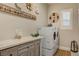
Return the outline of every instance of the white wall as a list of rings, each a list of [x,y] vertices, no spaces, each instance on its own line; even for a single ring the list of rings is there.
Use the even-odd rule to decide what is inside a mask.
[[[11,15],[1,12],[0,13],[0,42],[2,40],[13,39],[16,34],[16,30],[17,30],[22,32],[24,36],[29,35],[33,32],[37,30],[38,27],[47,25],[47,4],[42,4],[38,3],[40,4],[35,4],[34,3],[35,7],[36,5],[39,11],[39,15],[37,15],[37,20],[35,21],[28,19],[15,16]],[[13,7],[14,7],[14,4],[6,4]]]
[[[65,3],[61,4],[63,3],[59,4],[55,3],[57,4],[49,4],[48,9],[48,14],[49,14],[54,10],[55,10],[60,13],[60,10],[70,8],[74,9],[73,10],[73,12],[72,23],[73,21],[72,25],[72,29],[68,30],[64,30],[60,29],[60,49],[61,48],[70,49],[70,45],[72,40],[77,40],[75,41],[79,42],[79,31],[78,27],[79,29],[78,20],[78,12],[77,11],[78,5],[76,4],[70,3],[72,4],[63,4]],[[58,25],[55,26],[58,26],[60,28],[60,19],[58,22]],[[78,44],[79,44],[79,43],[78,42]],[[65,48],[65,47],[66,47],[67,48]]]

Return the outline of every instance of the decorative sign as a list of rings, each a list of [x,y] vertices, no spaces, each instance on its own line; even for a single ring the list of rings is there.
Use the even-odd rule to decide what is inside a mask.
[[[16,3],[15,6],[19,9],[16,9],[12,7],[2,4],[0,4],[0,11],[3,12],[14,15],[25,18],[36,20],[36,16],[29,13],[27,13],[23,11],[21,11],[21,9]],[[19,10],[20,10],[20,11],[19,12]]]
[[[53,23],[56,23],[58,21],[59,17],[58,13],[54,12],[50,15],[49,19],[52,20]]]
[[[26,3],[26,8],[30,11],[32,11],[32,4],[30,3]]]

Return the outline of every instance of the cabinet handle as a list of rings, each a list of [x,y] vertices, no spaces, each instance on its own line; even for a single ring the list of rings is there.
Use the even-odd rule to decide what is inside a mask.
[[[9,55],[12,56],[12,54]]]
[[[26,47],[29,48],[29,47],[30,46]]]

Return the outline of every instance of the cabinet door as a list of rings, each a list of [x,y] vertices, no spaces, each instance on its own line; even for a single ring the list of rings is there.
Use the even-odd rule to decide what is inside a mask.
[[[0,55],[1,57],[1,53],[0,51]]]
[[[40,41],[36,41],[35,44],[35,56],[40,56]]]
[[[17,48],[13,47],[15,48],[12,48],[4,50],[1,51],[1,56],[17,56]]]
[[[35,56],[35,47],[33,42],[30,46],[29,50],[30,56]]]
[[[29,47],[25,48],[21,50],[18,50],[18,56],[29,56],[30,55],[29,52]]]
[[[30,55],[29,50],[29,46],[30,42],[29,44],[25,43],[26,44],[23,44],[19,46],[18,47],[18,56],[29,56]]]

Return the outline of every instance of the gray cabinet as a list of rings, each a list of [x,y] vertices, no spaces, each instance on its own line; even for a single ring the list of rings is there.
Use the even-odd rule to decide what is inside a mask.
[[[30,55],[29,51],[31,50],[29,50],[30,46],[29,47],[30,43],[27,44],[26,42],[25,44],[19,45],[18,48],[18,56],[30,56]]]
[[[18,50],[18,56],[29,56],[29,48],[28,47],[21,50]]]
[[[10,48],[6,49],[0,51],[0,55],[3,56],[39,56],[40,54],[40,40],[35,40],[37,41],[34,41],[22,44],[15,47]]]
[[[40,41],[36,41],[35,44],[35,56],[40,56]]]
[[[28,45],[30,46],[29,49],[30,56],[35,56],[35,46],[33,42],[32,44]]]
[[[12,48],[4,50],[1,51],[1,56],[17,56],[17,47],[13,47],[15,48]]]

